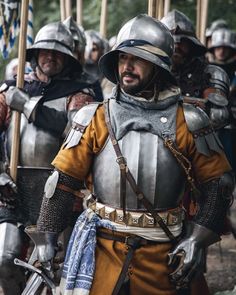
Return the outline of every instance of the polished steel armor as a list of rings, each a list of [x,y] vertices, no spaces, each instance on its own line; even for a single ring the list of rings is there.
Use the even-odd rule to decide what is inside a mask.
[[[62,143],[62,138],[58,138],[58,136],[55,136],[50,132],[38,127],[34,124],[29,124],[23,113],[21,116],[21,137],[19,161],[19,166],[30,167],[41,167],[47,168],[52,167],[51,162],[55,156],[59,149]],[[56,98],[58,99],[48,101],[43,103],[43,105],[48,107],[53,108],[59,111],[66,111],[66,97]],[[7,131],[7,147],[8,153],[10,156],[12,133],[12,120]]]
[[[76,23],[71,16],[64,20],[63,23],[70,31],[73,37],[75,44],[75,45],[79,50],[80,52],[84,52],[85,50],[86,43],[86,39],[85,34],[83,28]]]
[[[140,189],[153,205],[155,209],[164,210],[168,208],[173,208],[178,206],[180,200],[183,196],[185,182],[184,174],[180,166],[174,157],[167,148],[163,146],[163,141],[159,136],[146,132],[139,132],[130,130],[123,138],[118,141],[120,147],[124,157],[127,159],[127,164],[137,183]],[[121,208],[119,196],[120,188],[120,172],[119,167],[116,161],[116,157],[110,138],[106,145],[102,150],[100,154],[95,157],[93,178],[94,180],[94,193],[102,203],[107,204],[116,208]],[[128,184],[127,186],[127,210],[131,209],[136,211],[144,209],[139,202],[136,195]],[[169,171],[172,171],[171,176],[173,186],[169,186]]]
[[[196,56],[200,56],[206,52],[206,49],[204,45],[197,39],[192,21],[184,14],[183,13],[179,11],[174,9],[166,14],[161,20],[162,23],[165,24],[172,33],[174,37],[175,42],[180,42],[182,38],[189,40],[192,44],[194,49],[194,55]]]
[[[227,74],[221,67],[214,65],[212,65],[208,64],[205,69],[204,72],[208,75],[210,84],[209,87],[211,87],[215,89],[218,89],[224,93],[226,97],[227,97],[229,93],[230,81],[230,80]]]
[[[175,80],[170,72],[170,59],[173,53],[174,47],[174,41],[172,36],[167,27],[155,19],[143,14],[142,14],[127,22],[121,29],[117,37],[116,44],[111,51],[101,57],[100,62],[99,61],[101,70],[107,79],[114,83],[118,83],[117,76],[117,56],[120,51],[134,55],[151,62],[162,70],[162,74],[166,76],[167,80],[171,80],[175,85]]]
[[[0,243],[0,285],[6,293],[3,294],[20,294],[19,282],[23,277],[23,273],[19,267],[16,267],[13,262],[14,257],[18,257],[21,255],[21,251],[23,243],[22,233],[18,226],[8,222],[4,222],[0,224],[0,238],[1,236]]]
[[[211,48],[210,46],[209,51],[213,51],[214,49],[214,48],[223,46],[224,47],[228,47],[234,49],[232,50],[236,50],[236,33],[229,29],[219,29],[215,31],[214,31],[212,35],[211,44]]]

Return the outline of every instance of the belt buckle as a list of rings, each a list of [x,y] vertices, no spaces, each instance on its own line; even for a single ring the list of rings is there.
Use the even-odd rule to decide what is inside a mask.
[[[129,238],[131,238],[131,236],[125,236],[125,242],[124,240],[125,245],[130,246],[129,242]]]

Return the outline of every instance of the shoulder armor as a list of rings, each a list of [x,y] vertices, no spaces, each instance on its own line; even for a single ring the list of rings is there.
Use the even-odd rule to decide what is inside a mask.
[[[220,90],[225,93],[225,94],[227,97],[229,93],[230,81],[230,80],[227,73],[220,67],[215,65],[210,65],[209,63],[206,67],[204,72],[208,75],[209,79],[210,87],[212,87]]]
[[[71,129],[66,138],[65,141],[63,148],[69,149],[70,148],[75,146],[79,143],[82,136],[86,129],[86,128],[90,123],[98,107],[101,103],[98,103],[94,102],[96,103],[91,103],[81,108],[74,116]]]
[[[196,147],[198,152],[207,156],[210,156],[212,150],[213,151],[218,153],[222,153],[223,147],[215,132],[214,131],[209,118],[205,112],[200,108],[196,107],[191,104],[184,103],[183,106],[184,114],[187,126],[190,132],[192,133]]]
[[[4,82],[0,87],[0,93],[4,92],[8,90],[9,86]]]

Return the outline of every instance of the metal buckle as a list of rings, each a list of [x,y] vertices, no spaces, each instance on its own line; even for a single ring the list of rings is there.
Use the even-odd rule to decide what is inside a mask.
[[[122,156],[118,157],[117,157],[116,161],[118,164],[121,170],[126,169],[127,164],[126,159]]]
[[[125,243],[124,241],[125,245],[130,246],[129,242],[129,238],[131,238],[131,236],[125,236]]]

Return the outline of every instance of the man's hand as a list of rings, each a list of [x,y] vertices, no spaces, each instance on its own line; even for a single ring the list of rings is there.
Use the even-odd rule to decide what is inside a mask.
[[[170,280],[175,284],[178,289],[187,287],[195,275],[200,271],[202,271],[203,255],[205,248],[214,243],[220,240],[220,237],[215,233],[209,229],[196,223],[190,222],[186,227],[186,234],[184,238],[179,242],[171,253],[169,253],[169,265],[175,269],[170,275]]]
[[[6,101],[7,105],[9,105],[11,109],[15,110],[19,112],[23,112],[25,103],[29,101],[29,95],[18,88],[14,86],[11,86],[6,93]]]
[[[192,279],[197,273],[201,269],[202,265],[203,249],[199,249],[195,242],[190,239],[184,239],[176,247],[173,252],[169,253],[169,265],[176,269],[170,274],[170,278],[172,282],[176,285],[177,289],[186,288],[189,284]]]

